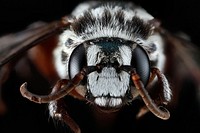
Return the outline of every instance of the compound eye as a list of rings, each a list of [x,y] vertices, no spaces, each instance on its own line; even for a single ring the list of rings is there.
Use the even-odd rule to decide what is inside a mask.
[[[144,85],[146,86],[148,82],[150,75],[150,63],[149,58],[146,52],[142,47],[138,45],[134,50],[132,53],[132,59],[131,64],[136,70],[136,71],[139,75]]]
[[[72,79],[76,74],[80,72],[83,67],[86,66],[86,58],[85,49],[82,43],[81,45],[77,46],[73,51],[70,57],[68,67],[69,78]]]

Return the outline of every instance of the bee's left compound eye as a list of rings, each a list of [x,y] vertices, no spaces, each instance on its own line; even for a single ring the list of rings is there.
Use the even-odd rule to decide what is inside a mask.
[[[69,78],[72,79],[76,74],[80,72],[83,67],[86,66],[86,58],[85,49],[83,44],[82,44],[78,46],[73,50],[73,51],[70,57],[69,62],[68,73],[69,71]]]
[[[138,74],[139,74],[142,81],[145,86],[147,85],[149,79],[150,73],[150,63],[149,58],[146,52],[142,47],[138,45],[134,50],[132,53],[132,57],[131,66],[135,68]]]

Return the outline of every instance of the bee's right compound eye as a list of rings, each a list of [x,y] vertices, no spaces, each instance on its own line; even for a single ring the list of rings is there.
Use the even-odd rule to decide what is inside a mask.
[[[72,53],[69,60],[69,65],[68,70],[69,74],[69,78],[72,79],[75,75],[79,73],[84,66],[86,66],[86,58],[85,49],[83,44],[81,44],[75,48]]]
[[[138,45],[133,51],[132,53],[132,57],[131,66],[135,68],[137,72],[141,79],[141,80],[145,86],[149,83],[148,82],[150,75],[150,61],[148,56],[146,52],[142,47]]]

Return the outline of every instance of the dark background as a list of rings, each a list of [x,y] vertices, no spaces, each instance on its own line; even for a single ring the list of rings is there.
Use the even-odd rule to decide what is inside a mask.
[[[8,104],[9,110],[6,115],[0,118],[0,133],[15,132],[23,132],[36,133],[49,132],[47,133],[64,132],[63,126],[56,126],[60,124],[56,122],[54,123],[49,117],[46,105],[42,105],[36,104],[22,98],[19,92],[18,87],[22,83],[18,79],[14,72],[12,78],[5,86],[10,90],[4,90],[4,99]],[[73,9],[80,1],[58,0],[0,0],[0,34],[3,35],[8,33],[13,32],[19,31],[23,29],[31,23],[40,20],[49,22],[54,20],[59,19],[63,16],[69,14]],[[151,14],[156,18],[160,19],[164,27],[169,30],[175,32],[181,31],[184,32],[190,36],[192,40],[198,47],[200,42],[200,16],[199,14],[200,10],[200,6],[197,0],[192,0],[188,1],[184,0],[175,0],[159,1],[155,0],[151,1],[143,0],[136,0],[132,1],[142,6]],[[182,129],[186,132],[194,132],[194,130],[199,130],[200,128],[199,116],[195,116],[198,114],[195,103],[197,102],[192,99],[184,99],[182,104],[177,112],[171,113],[177,115],[176,120],[172,119],[167,122],[159,120],[152,115],[147,116],[142,122],[138,122],[134,123],[134,119],[130,125],[123,125],[123,129],[132,126],[132,130],[136,132],[145,131],[150,131],[168,132]],[[124,114],[133,114],[128,118],[121,118],[124,122],[127,121],[131,122],[134,117],[133,113],[129,110],[125,109]],[[87,123],[88,120],[87,115],[83,116],[83,120],[79,123]],[[191,114],[177,114],[181,110],[183,113],[185,109],[185,111]],[[193,88],[194,86],[186,83],[186,88]],[[35,75],[34,78],[39,79],[43,80],[40,75]],[[16,84],[17,88],[12,88],[12,84]],[[90,126],[93,124],[88,122],[85,126]],[[68,104],[78,104],[77,101],[72,101],[74,102]],[[48,84],[45,83],[44,87],[48,87]],[[119,123],[117,130],[121,126]],[[133,106],[131,110],[135,110]],[[80,104],[81,108],[84,105]],[[75,112],[76,115],[80,115]]]

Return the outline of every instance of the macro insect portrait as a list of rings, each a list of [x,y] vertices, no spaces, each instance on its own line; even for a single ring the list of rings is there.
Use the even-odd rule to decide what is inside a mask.
[[[173,127],[180,129],[189,123],[190,126],[185,127],[185,131],[190,131],[200,129],[198,120],[200,117],[199,105],[200,99],[200,92],[199,88],[200,82],[200,70],[198,56],[200,53],[197,46],[193,44],[187,35],[182,33],[173,33],[162,25],[162,21],[156,18],[143,7],[131,1],[84,1],[76,5],[72,11],[59,19],[50,22],[40,21],[35,21],[22,30],[3,35],[0,39],[0,108],[1,120],[9,123],[9,117],[18,125],[16,130],[21,127],[31,130],[30,132],[62,132],[85,133],[111,133],[120,132],[150,131],[157,128],[171,132]],[[20,115],[12,119],[12,115],[8,116],[10,110],[8,104],[7,97],[11,97],[15,93],[19,94],[17,99],[13,100],[17,109],[13,115]],[[34,129],[34,125],[28,123],[37,123],[38,128]],[[6,128],[2,128],[1,132],[6,132]],[[27,119],[24,112],[29,113]],[[0,124],[8,127],[10,127],[2,122]],[[191,103],[185,107],[186,102]],[[184,98],[188,98],[188,100],[180,100]]]

